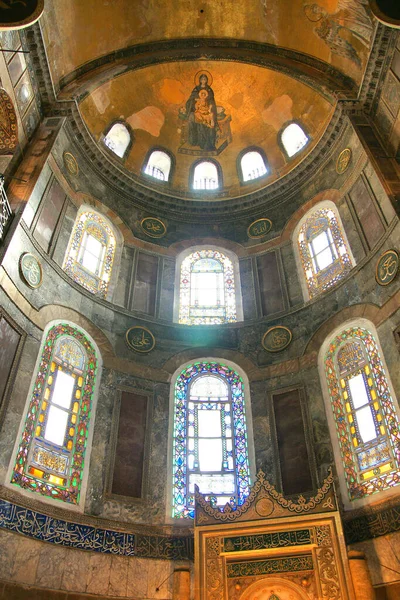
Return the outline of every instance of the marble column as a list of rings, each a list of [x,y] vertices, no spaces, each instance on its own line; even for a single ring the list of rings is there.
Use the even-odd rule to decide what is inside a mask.
[[[354,550],[350,550],[348,554],[350,570],[352,578],[355,595],[355,600],[376,600],[375,590],[373,588],[370,574],[367,562],[364,553]]]
[[[173,600],[190,600],[190,572],[188,568],[183,568],[181,569],[175,569],[173,577]]]

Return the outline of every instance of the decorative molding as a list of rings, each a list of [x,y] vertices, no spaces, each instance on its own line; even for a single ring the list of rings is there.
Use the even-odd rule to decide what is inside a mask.
[[[211,506],[195,485],[195,499],[196,509],[195,520],[196,526],[200,526],[221,523],[230,523],[238,521],[245,521],[256,520],[260,518],[260,511],[258,508],[261,500],[264,504],[261,515],[265,517],[267,512],[269,517],[273,518],[278,517],[328,512],[336,510],[336,500],[333,487],[333,477],[331,469],[316,495],[307,499],[303,495],[299,495],[297,502],[285,497],[275,489],[273,485],[268,482],[262,470],[257,473],[257,479],[244,503],[235,510],[227,503],[222,511],[217,507]],[[266,512],[267,504],[269,508]]]

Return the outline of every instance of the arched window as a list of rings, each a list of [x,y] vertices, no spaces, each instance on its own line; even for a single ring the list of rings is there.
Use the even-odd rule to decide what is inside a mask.
[[[179,323],[196,325],[203,324],[215,324],[237,321],[235,290],[235,281],[233,265],[229,257],[217,250],[205,249],[192,252],[182,261],[180,275]]]
[[[169,179],[171,168],[171,158],[165,151],[159,150],[153,150],[150,155],[145,165],[144,169],[144,173],[152,177],[161,181],[168,181]]]
[[[93,416],[93,405],[96,376],[98,376],[99,362],[94,346],[86,334],[70,324],[59,323],[50,327],[45,335],[32,392],[29,398],[25,422],[19,442],[11,478],[11,483],[47,497],[73,504],[79,504],[82,487],[85,459],[88,463],[87,448],[90,423]]]
[[[293,122],[286,126],[283,130],[280,135],[281,142],[284,149],[288,157],[291,158],[292,157],[305,147],[309,140],[309,138],[299,124]]]
[[[208,161],[201,161],[195,165],[192,175],[192,188],[195,190],[216,190],[220,188],[220,181],[219,174],[217,166],[214,162]]]
[[[194,517],[194,485],[198,485],[201,492],[217,506],[223,507],[227,502],[234,507],[242,505],[250,491],[250,471],[248,455],[244,384],[237,372],[227,366],[214,362],[198,362],[187,367],[180,373],[175,384],[173,445],[173,467],[172,516],[176,518]]]
[[[92,293],[96,294],[103,298],[106,298],[112,270],[116,247],[116,239],[110,223],[105,217],[93,211],[87,210],[78,213],[70,239],[63,266],[64,271],[73,279],[83,287]]]
[[[265,160],[259,151],[253,150],[244,153],[240,160],[240,165],[242,178],[243,182],[254,180],[264,176],[268,172]]]
[[[359,326],[348,326],[330,340],[323,358],[330,403],[337,435],[341,461],[348,493],[348,497],[351,501],[359,499],[379,491],[384,491],[400,483],[399,465],[400,453],[400,439],[399,422],[377,343],[372,333],[367,328]]]
[[[310,299],[333,286],[349,273],[354,264],[341,224],[340,217],[333,203],[329,203],[326,207],[314,209],[308,213],[301,221],[295,232],[297,247]]]
[[[108,131],[103,138],[103,142],[114,154],[120,158],[124,158],[129,150],[133,142],[131,133],[126,124],[120,122],[116,122],[110,127]]]

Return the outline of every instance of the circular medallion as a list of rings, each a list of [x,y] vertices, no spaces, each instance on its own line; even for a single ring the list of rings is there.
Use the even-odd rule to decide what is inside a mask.
[[[383,253],[378,260],[376,267],[376,280],[380,286],[385,286],[391,283],[395,278],[397,274],[399,267],[399,255],[397,251],[393,249],[390,249]]]
[[[26,253],[20,256],[20,272],[23,280],[26,284],[32,288],[38,288],[42,283],[43,274],[41,265],[39,261],[32,253]]]
[[[40,17],[44,8],[44,0],[22,0],[18,1],[14,0],[3,0],[0,3],[0,29],[19,29],[34,24]]]
[[[270,515],[273,511],[274,506],[272,501],[270,499],[266,498],[262,498],[257,501],[255,506],[255,510],[259,516],[264,517],[266,517]]]
[[[345,148],[339,155],[337,159],[336,166],[336,172],[339,174],[343,174],[347,169],[351,160],[352,152],[350,148]]]
[[[254,239],[260,238],[269,233],[272,227],[272,223],[270,219],[266,218],[262,218],[255,221],[248,227],[247,232],[248,237]]]
[[[126,341],[129,347],[133,350],[137,352],[143,353],[147,353],[151,351],[155,346],[155,339],[151,331],[144,327],[140,326],[134,326],[129,329],[126,333]]]
[[[70,174],[75,176],[79,173],[79,169],[78,164],[75,157],[74,157],[72,153],[68,152],[64,152],[63,155],[64,164],[67,170]]]
[[[157,238],[161,238],[165,236],[167,232],[167,227],[160,219],[152,217],[147,217],[142,220],[140,224],[142,229],[146,235],[150,237]]]
[[[281,351],[287,347],[291,342],[292,338],[292,334],[290,330],[283,326],[276,326],[269,329],[263,336],[262,341],[262,345],[265,350],[269,352],[277,352]]]

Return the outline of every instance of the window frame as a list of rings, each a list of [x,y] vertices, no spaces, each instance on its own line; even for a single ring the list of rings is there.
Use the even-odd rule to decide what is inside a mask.
[[[249,381],[245,372],[236,364],[230,361],[214,357],[199,357],[183,364],[174,373],[171,380],[173,383],[170,387],[170,399],[168,447],[168,479],[167,492],[168,496],[166,517],[166,521],[184,526],[192,526],[193,521],[191,517],[179,516],[173,517],[173,495],[174,487],[173,476],[174,466],[173,462],[175,413],[176,403],[176,390],[178,378],[183,374],[197,365],[206,364],[221,366],[231,373],[233,373],[242,381],[244,415],[245,415],[247,450],[247,461],[248,461],[250,484],[255,481],[256,472],[255,465],[254,442]]]
[[[147,153],[144,160],[141,171],[141,175],[147,180],[163,186],[170,185],[172,184],[176,166],[176,161],[175,157],[172,152],[164,147],[160,146],[153,146]],[[150,175],[145,172],[149,162],[152,154],[157,151],[165,153],[169,157],[170,161],[170,169],[168,179],[160,180]]]
[[[89,205],[82,205],[78,211],[72,229],[62,265],[63,271],[78,285],[92,294],[106,300],[111,298],[118,272],[119,262],[122,251],[123,242],[120,234],[107,217]],[[102,229],[107,240],[103,247],[103,260],[101,261],[98,275],[83,266],[79,260],[82,256],[82,247],[88,227],[93,221]]]
[[[284,123],[279,131],[278,130],[277,139],[278,145],[284,155],[286,161],[290,161],[294,160],[303,154],[303,153],[310,144],[312,138],[308,130],[303,123],[299,120],[291,120]],[[284,132],[291,124],[295,124],[299,126],[307,138],[307,142],[305,144],[301,149],[297,151],[290,157],[288,153],[284,144],[282,140],[282,136]]]
[[[271,169],[264,151],[262,148],[255,146],[251,146],[244,149],[238,154],[236,164],[237,172],[240,184],[244,186],[253,184],[262,180],[266,180],[271,174]],[[261,157],[264,163],[266,169],[266,173],[254,179],[245,180],[244,177],[241,163],[242,159],[246,154],[251,152],[257,152]]]
[[[354,465],[356,460],[348,427],[343,397],[337,399],[335,406],[342,406],[337,414],[343,418],[347,432],[347,441],[339,442],[338,433],[338,427],[333,408],[333,402],[326,373],[326,356],[332,354],[332,345],[337,338],[341,337],[352,329],[359,329],[368,333],[374,342],[379,363],[383,373],[386,387],[386,393],[390,401],[388,405],[400,424],[400,414],[398,402],[394,392],[389,373],[376,329],[373,323],[363,318],[355,320],[346,321],[329,333],[320,349],[318,363],[319,372],[331,442],[332,444],[337,472],[339,476],[339,482],[342,499],[345,509],[349,510],[356,509],[371,503],[379,501],[385,498],[399,493],[398,486],[400,482],[392,486],[387,486],[375,491],[357,495],[357,497],[351,498],[348,486],[343,456],[343,444],[352,450],[351,461],[346,463],[347,466]],[[343,344],[339,344],[333,355],[334,359]],[[339,378],[336,377],[336,388],[340,386]],[[369,357],[368,364],[372,373],[371,358]],[[358,479],[355,488],[362,487]],[[380,409],[382,409],[381,399],[379,397]],[[345,342],[354,338],[345,338]],[[376,385],[375,378],[372,379]],[[366,486],[372,478],[367,481]],[[390,434],[386,434],[387,439]],[[369,442],[365,442],[367,447]],[[398,470],[400,465],[398,460]]]
[[[197,252],[206,251],[219,252],[230,260],[233,268],[235,304],[236,310],[236,318],[235,322],[243,321],[243,312],[239,262],[238,258],[233,252],[229,251],[224,248],[211,244],[206,246],[205,245],[190,247],[177,256],[176,263],[175,277],[174,300],[173,319],[174,323],[180,323],[181,308],[181,274],[182,264],[188,256]],[[224,325],[233,321],[227,321],[217,325]],[[184,323],[188,326],[193,326],[193,323]],[[189,283],[189,291],[190,289],[190,281]],[[210,324],[202,324],[207,326]]]
[[[349,275],[356,264],[343,224],[340,214],[335,204],[329,200],[325,200],[316,204],[305,213],[298,223],[293,232],[292,240],[304,301],[312,300],[333,289],[338,285]],[[312,226],[312,222],[319,218],[329,218],[323,215],[326,211],[330,211],[334,214],[329,223],[329,227],[337,255],[337,259],[323,269],[316,271],[313,265],[313,258],[310,252],[308,240],[306,234],[308,229]],[[336,264],[336,271],[340,266],[340,271],[331,273],[331,278],[326,277],[329,273],[329,268]],[[303,234],[304,241],[299,240],[300,234]],[[344,248],[343,254],[339,250],[340,246]],[[307,274],[310,269],[311,273]]]
[[[112,121],[102,133],[100,137],[101,147],[106,151],[107,155],[120,162],[124,163],[130,152],[134,143],[135,139],[134,133],[132,127],[125,120],[121,119],[117,119]],[[118,124],[121,124],[125,126],[130,136],[130,140],[124,152],[122,157],[118,156],[105,142],[105,139],[113,127]]]
[[[190,191],[199,194],[213,194],[220,193],[223,189],[223,174],[221,165],[217,161],[212,158],[204,157],[199,159],[192,163],[190,167],[189,176],[189,185]],[[214,164],[217,170],[218,182],[218,186],[214,189],[194,189],[194,181],[195,169],[199,164],[207,162]]]
[[[75,324],[66,320],[49,322],[43,334],[25,405],[9,466],[5,485],[11,489],[32,498],[32,494],[45,503],[56,504],[61,507],[60,501],[71,510],[83,511],[85,501],[99,385],[102,369],[102,358],[96,343],[86,331]],[[48,383],[52,373],[54,356],[58,341],[64,338],[73,338],[86,352],[84,371],[80,398],[74,400],[80,403],[72,447],[70,451],[69,476],[65,485],[61,486],[54,482],[49,482],[46,477],[37,479],[24,468],[29,468],[36,438],[43,445],[44,436],[36,436],[36,427],[41,424],[44,429],[50,408],[49,402],[44,408],[46,390],[50,390],[56,382]],[[61,446],[49,441],[46,448],[51,452],[57,452],[61,455],[67,454],[66,443]],[[39,421],[42,414],[46,414],[43,421]],[[24,466],[19,466],[20,474],[15,470],[19,464]],[[29,418],[31,414],[35,414],[34,420]],[[78,431],[83,425],[84,433]],[[79,435],[83,436],[81,441],[77,439]],[[19,455],[23,463],[19,463]],[[46,467],[40,467],[44,472]],[[65,437],[67,437],[67,425]],[[79,446],[83,446],[83,452]]]

